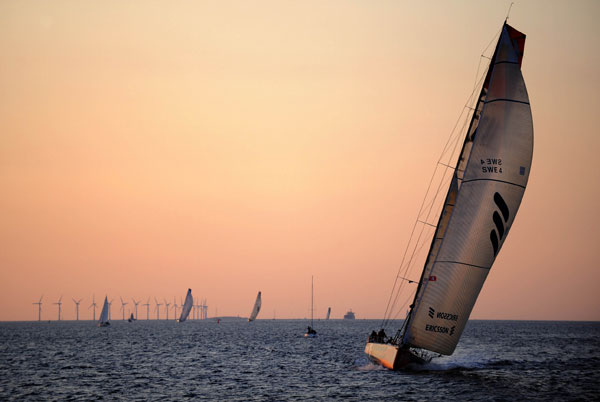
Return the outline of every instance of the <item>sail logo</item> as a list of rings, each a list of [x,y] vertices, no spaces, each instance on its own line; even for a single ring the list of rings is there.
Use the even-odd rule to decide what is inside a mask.
[[[440,333],[451,335],[454,333],[454,326],[450,328],[443,326],[434,325],[426,324],[425,327],[425,331],[431,332]]]
[[[430,318],[434,318],[435,310],[431,307],[429,307],[429,310],[428,314]]]
[[[506,224],[509,218],[509,211],[508,207],[506,203],[500,194],[497,191],[494,195],[494,201],[499,210],[503,217],[501,217],[497,210],[493,212],[492,219],[495,225],[495,229],[490,232],[490,240],[492,244],[494,254],[494,258],[496,256],[499,250],[500,241],[501,241],[506,233]]]
[[[454,334],[455,330],[455,326],[453,326],[450,328],[450,331],[449,335],[452,336]]]

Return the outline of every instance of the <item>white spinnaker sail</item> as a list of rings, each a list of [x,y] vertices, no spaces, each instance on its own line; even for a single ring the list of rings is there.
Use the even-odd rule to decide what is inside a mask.
[[[191,310],[193,306],[193,299],[191,291],[191,289],[188,289],[184,304],[183,304],[179,320],[177,321],[182,322],[184,322],[188,317]]]
[[[249,317],[249,321],[251,321],[255,320],[260,310],[262,302],[261,299],[261,292],[259,291],[254,305],[251,313]]]
[[[109,309],[109,305],[107,300],[107,296],[105,296],[105,298],[102,310],[100,315],[99,322],[101,324],[107,323],[109,321],[108,319]]]
[[[524,35],[505,24],[501,34],[490,69],[489,85],[482,90],[482,102],[476,107],[479,123],[472,126],[464,146],[431,247],[402,343],[447,355],[452,354],[460,337],[488,273],[512,225],[523,196],[529,175],[533,150],[533,127],[528,95],[520,68],[520,63],[524,42]]]

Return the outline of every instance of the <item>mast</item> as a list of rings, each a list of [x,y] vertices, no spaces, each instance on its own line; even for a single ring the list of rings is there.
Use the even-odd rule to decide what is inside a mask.
[[[314,288],[314,282],[312,274],[311,276],[311,327],[314,326],[313,321],[313,312],[314,294],[313,292]]]

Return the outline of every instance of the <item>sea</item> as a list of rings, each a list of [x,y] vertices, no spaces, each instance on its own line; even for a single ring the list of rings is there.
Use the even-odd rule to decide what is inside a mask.
[[[364,353],[365,340],[371,331],[379,328],[380,320],[344,320],[314,321],[317,338],[304,338],[307,320],[258,320],[250,323],[246,320],[208,319],[180,323],[165,320],[113,321],[111,327],[99,328],[92,321],[0,322],[0,400],[105,400],[168,401],[198,400],[235,401],[294,401],[298,400],[403,401],[573,401],[600,400],[600,322],[500,321],[470,320],[453,356],[437,358],[428,364],[397,372],[391,371],[370,362]]]

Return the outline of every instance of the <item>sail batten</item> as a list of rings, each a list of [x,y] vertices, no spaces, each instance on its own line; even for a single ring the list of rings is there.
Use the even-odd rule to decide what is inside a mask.
[[[533,150],[533,126],[528,95],[520,69],[525,38],[523,34],[505,24],[501,33],[483,84],[444,203],[402,338],[402,344],[442,354],[452,354],[458,341],[489,271],[509,232],[522,199],[528,180]]]

